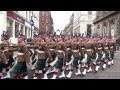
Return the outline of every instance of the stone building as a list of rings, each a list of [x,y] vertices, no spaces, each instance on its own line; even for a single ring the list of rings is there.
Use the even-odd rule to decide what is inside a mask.
[[[95,26],[94,29],[95,34],[101,35],[104,36],[112,36],[114,38],[118,38],[116,37],[120,36],[120,11],[96,11],[96,17],[94,21],[93,21]]]

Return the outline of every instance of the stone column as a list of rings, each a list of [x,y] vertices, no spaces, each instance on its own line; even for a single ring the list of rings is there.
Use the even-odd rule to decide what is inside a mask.
[[[12,33],[13,31],[12,36],[14,39],[15,37],[15,21],[13,19],[12,28]]]

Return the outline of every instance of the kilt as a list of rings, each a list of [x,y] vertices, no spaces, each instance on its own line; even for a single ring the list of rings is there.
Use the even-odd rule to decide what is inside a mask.
[[[58,60],[55,65],[56,68],[62,68],[64,63],[63,60],[63,58],[59,58],[58,56]]]
[[[37,64],[37,65],[36,69],[39,70],[43,70],[45,67],[46,63],[46,59],[38,59]]]
[[[80,61],[82,61],[84,57],[82,54],[80,57]]]
[[[79,57],[74,57],[72,65],[73,67],[77,67],[78,65],[78,63]]]
[[[109,56],[109,53],[107,53],[109,52],[105,53],[105,58],[107,58],[108,60]]]
[[[87,56],[87,63],[86,64],[90,65],[92,60],[92,56]]]
[[[70,62],[71,58],[71,54],[68,54],[68,58],[67,62]]]
[[[103,54],[99,53],[98,54],[98,60],[99,62],[102,58]]]
[[[0,73],[2,73],[3,69],[3,64],[4,63],[0,62]]]
[[[27,67],[26,62],[17,62],[17,63],[14,68],[13,71],[14,74],[18,74],[18,75],[23,73],[26,72],[27,72]]]

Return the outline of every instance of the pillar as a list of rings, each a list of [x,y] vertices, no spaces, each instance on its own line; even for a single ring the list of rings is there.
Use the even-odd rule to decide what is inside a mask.
[[[12,37],[15,38],[15,21],[13,20],[12,26],[13,34],[12,32]]]

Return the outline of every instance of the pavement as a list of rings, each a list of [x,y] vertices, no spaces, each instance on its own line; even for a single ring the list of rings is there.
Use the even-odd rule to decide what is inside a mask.
[[[85,77],[80,76],[79,74],[79,76],[71,75],[73,76],[69,79],[120,79],[120,61],[119,56],[120,58],[120,52],[115,52],[114,66],[113,64],[112,66],[108,68],[108,67],[103,71],[102,71],[101,67],[97,73],[94,73],[94,71],[89,73],[87,73]],[[32,76],[34,72],[34,70],[29,70],[29,79],[30,79],[34,78]],[[52,73],[48,75],[49,80],[53,75],[53,73]],[[44,77],[42,76],[44,75],[41,75],[40,74],[39,79]],[[11,71],[11,77],[13,77],[13,73]],[[66,71],[65,74],[68,74],[68,71]],[[91,67],[94,68],[94,66]],[[67,78],[62,78],[65,79]]]

